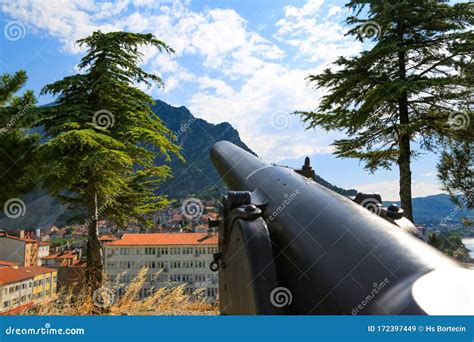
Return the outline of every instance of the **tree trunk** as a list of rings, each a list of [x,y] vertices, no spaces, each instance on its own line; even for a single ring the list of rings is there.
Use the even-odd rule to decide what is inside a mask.
[[[86,283],[92,293],[102,286],[103,278],[103,263],[101,245],[100,245],[98,229],[98,213],[97,190],[95,182],[90,182],[88,190],[90,200],[89,207],[90,222],[88,228],[87,254]]]
[[[410,156],[410,137],[404,134],[400,135],[400,139],[399,144],[400,152],[398,160],[400,178],[399,182],[400,188],[400,193],[401,207],[403,208],[405,217],[413,222],[412,198],[411,187],[411,179]]]
[[[409,124],[410,124],[408,108],[408,94],[404,90],[398,99],[400,128],[399,129],[399,155],[398,159],[399,171],[399,192],[401,203],[406,218],[413,222],[412,198],[411,187],[411,174],[410,161],[411,153]],[[399,79],[406,81],[406,58],[405,51],[402,50],[398,52]]]

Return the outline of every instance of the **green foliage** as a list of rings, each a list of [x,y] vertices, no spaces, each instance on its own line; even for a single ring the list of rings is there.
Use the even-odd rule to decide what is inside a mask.
[[[432,246],[443,252],[448,255],[452,256],[461,261],[468,262],[470,261],[469,253],[462,241],[461,236],[455,233],[437,232],[433,232],[428,235],[427,242]]]
[[[466,4],[449,5],[426,0],[408,1],[358,1],[350,1],[347,6],[360,14],[364,7],[369,6],[367,18],[362,19],[357,16],[348,17],[347,23],[356,26],[348,33],[362,40],[365,25],[375,22],[380,28],[379,36],[375,37],[376,43],[369,51],[363,51],[359,56],[351,58],[340,57],[334,64],[335,68],[329,68],[319,75],[310,75],[307,79],[317,87],[325,87],[330,91],[322,100],[317,112],[300,112],[304,121],[311,127],[319,126],[328,130],[334,129],[343,130],[354,138],[335,141],[336,154],[342,157],[353,157],[365,160],[368,169],[372,171],[380,167],[388,167],[398,156],[398,136],[403,130],[413,138],[419,134],[427,148],[432,148],[432,133],[451,134],[447,119],[453,110],[462,110],[472,96],[470,81],[461,70],[465,70],[473,48],[473,33],[466,29],[474,21],[472,5]],[[410,122],[404,125],[399,122],[399,100],[402,96],[408,99]],[[406,75],[400,75],[398,53],[406,55]]]
[[[51,241],[50,243],[52,247],[56,247],[63,246],[67,245],[75,241],[73,240],[75,239],[68,239],[61,237],[62,238],[57,238]]]
[[[4,202],[10,198],[17,197],[29,190],[35,185],[29,177],[25,170],[31,159],[33,150],[38,141],[38,136],[29,134],[26,131],[27,124],[25,119],[27,115],[36,104],[36,99],[32,91],[26,91],[21,96],[15,95],[25,84],[27,80],[26,72],[21,70],[12,75],[4,74],[0,76],[0,177],[2,185],[0,193],[0,203]]]
[[[156,114],[149,109],[154,100],[135,86],[142,84],[149,86],[153,83],[164,85],[159,77],[148,73],[139,67],[142,56],[140,48],[150,46],[171,54],[172,49],[151,34],[139,34],[123,32],[103,33],[99,31],[77,42],[88,48],[78,67],[83,73],[67,77],[44,87],[42,92],[57,96],[55,106],[44,108],[36,118],[36,123],[44,128],[46,141],[36,149],[36,161],[30,171],[40,179],[49,192],[74,209],[81,209],[88,213],[84,220],[88,226],[86,281],[92,292],[101,286],[103,278],[103,269],[100,242],[98,238],[98,219],[104,216],[122,225],[135,221],[151,226],[150,214],[162,208],[167,202],[166,197],[155,195],[160,184],[171,173],[167,166],[155,166],[154,161],[158,155],[164,156],[165,160],[169,160],[171,155],[179,155],[179,147],[172,142],[173,136]]]
[[[452,143],[448,149],[442,152],[440,161],[437,166],[438,170],[438,178],[442,181],[444,190],[448,192],[453,202],[460,208],[474,209],[474,149],[471,141],[460,141]],[[472,220],[465,218],[463,220],[464,224],[469,225],[473,224]]]
[[[123,225],[133,220],[150,223],[146,215],[159,209],[166,203],[166,198],[153,195],[159,185],[171,172],[166,166],[154,166],[153,162],[157,154],[164,155],[167,160],[171,154],[179,155],[179,148],[171,142],[172,134],[151,110],[152,98],[139,89],[135,88],[136,84],[145,83],[148,87],[152,83],[163,84],[158,76],[147,73],[138,66],[142,56],[139,48],[148,44],[170,54],[174,50],[150,34],[138,34],[122,32],[103,33],[99,31],[84,39],[79,40],[77,44],[89,48],[78,66],[84,73],[67,77],[44,87],[42,92],[58,96],[54,106],[43,109],[36,123],[43,125],[48,140],[37,149],[38,159],[44,162],[35,170],[50,191],[73,208],[83,208],[90,204],[92,187],[97,193],[99,213]]]
[[[472,57],[474,34],[468,29],[474,22],[473,5],[468,3],[450,5],[442,2],[423,0],[352,0],[346,6],[355,13],[345,21],[353,27],[347,33],[362,41],[365,37],[371,40],[371,48],[352,58],[340,57],[332,67],[317,75],[310,75],[307,80],[316,87],[328,89],[328,93],[322,99],[316,111],[298,113],[309,128],[318,127],[328,130],[339,130],[345,132],[349,137],[334,141],[335,154],[340,157],[358,158],[364,161],[367,169],[373,171],[379,168],[390,168],[394,162],[399,164],[400,170],[402,205],[411,205],[411,181],[410,160],[417,155],[410,149],[410,141],[417,139],[426,150],[435,150],[444,137],[453,135],[453,130],[449,123],[450,114],[467,112],[472,98]]]

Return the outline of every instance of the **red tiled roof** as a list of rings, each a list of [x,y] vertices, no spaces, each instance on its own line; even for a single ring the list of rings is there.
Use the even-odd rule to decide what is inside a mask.
[[[23,238],[15,237],[17,236],[5,235],[7,236],[3,236],[3,238],[8,238],[16,240],[25,242],[26,243],[38,243],[38,241],[33,239]]]
[[[106,246],[118,246],[141,245],[216,245],[218,242],[218,234],[196,233],[148,233],[146,234],[124,234],[122,239],[106,244]]]
[[[17,266],[18,264],[18,263],[6,261],[0,261],[0,265],[3,266]]]
[[[110,241],[117,240],[117,238],[113,236],[107,235],[103,235],[99,237],[99,240],[102,241]]]
[[[56,269],[49,268],[37,266],[28,266],[24,267],[6,267],[0,268],[0,284],[6,284],[32,278],[40,274],[49,273],[57,271]]]
[[[74,258],[76,257],[76,253],[71,251],[69,252],[59,252],[54,254],[48,255],[50,256],[43,257],[40,259],[65,259]]]

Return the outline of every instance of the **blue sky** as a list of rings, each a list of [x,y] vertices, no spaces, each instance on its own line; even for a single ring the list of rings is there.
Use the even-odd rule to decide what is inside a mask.
[[[337,159],[331,154],[331,141],[343,136],[340,132],[306,131],[298,117],[288,114],[296,110],[310,110],[315,108],[324,90],[315,91],[306,84],[305,77],[309,74],[318,72],[341,55],[355,55],[365,47],[344,34],[348,29],[343,22],[348,12],[343,7],[345,1],[309,0],[220,0],[216,1],[124,0],[115,1],[77,0],[64,1],[27,0],[23,1],[3,1],[0,5],[0,24],[3,33],[0,37],[0,71],[12,73],[19,69],[25,69],[29,77],[27,87],[37,94],[44,85],[77,72],[76,66],[83,53],[74,42],[98,29],[105,31],[122,30],[153,33],[177,50],[174,56],[163,55],[152,49],[145,50],[144,69],[162,76],[166,85],[165,89],[143,89],[155,97],[174,105],[188,107],[194,115],[213,123],[227,121],[239,130],[242,140],[265,160],[298,167],[306,155],[311,155],[315,171],[329,181],[339,186],[367,191],[378,191],[386,200],[398,200],[398,171],[381,171],[372,175],[367,173],[357,160]],[[441,192],[436,176],[436,155],[424,154],[415,161],[413,167],[414,179],[413,192],[415,196],[424,196]],[[41,105],[52,101],[51,97],[43,96],[38,98]]]

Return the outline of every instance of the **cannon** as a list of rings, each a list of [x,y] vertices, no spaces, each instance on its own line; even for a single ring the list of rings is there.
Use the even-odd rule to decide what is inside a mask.
[[[219,225],[219,247],[210,268],[219,272],[219,296],[221,313],[225,315],[387,315],[474,314],[474,271],[464,268],[453,259],[441,253],[410,233],[411,226],[397,214],[379,215],[368,210],[353,200],[338,194],[318,184],[311,179],[291,169],[268,164],[246,151],[227,141],[219,141],[211,149],[211,160],[230,191],[223,197]]]

